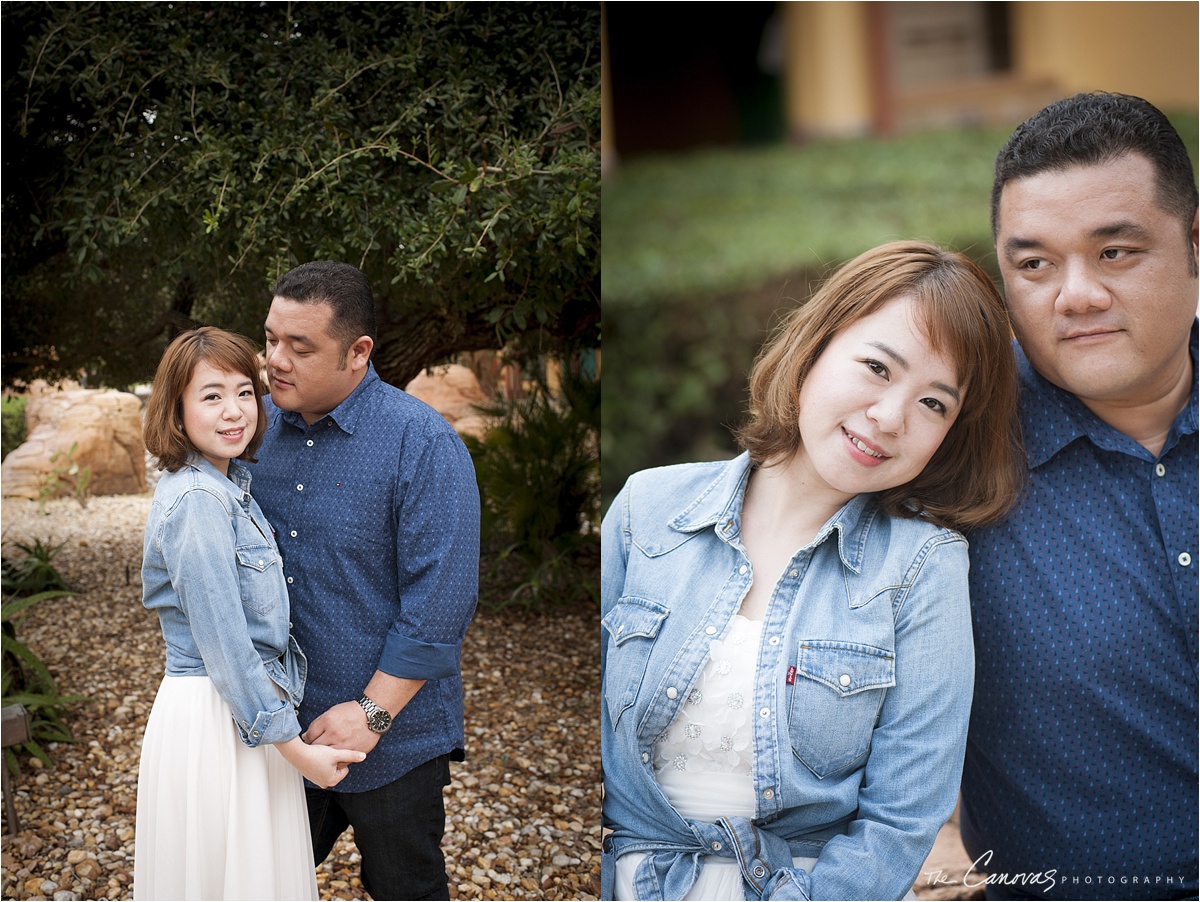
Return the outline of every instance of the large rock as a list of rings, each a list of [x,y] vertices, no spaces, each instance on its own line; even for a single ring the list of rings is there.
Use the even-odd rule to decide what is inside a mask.
[[[482,439],[489,422],[474,406],[487,403],[489,399],[472,370],[460,364],[450,364],[426,370],[416,377],[405,387],[405,391],[433,407],[451,424],[460,435],[470,435]]]
[[[66,465],[66,453],[76,444],[72,460],[82,468],[90,468],[89,493],[98,495],[137,494],[147,491],[144,447],[141,428],[141,402],[136,395],[112,390],[95,390],[78,388],[64,391],[44,390],[31,392],[26,406],[27,440],[5,458],[0,469],[0,495],[38,500],[42,486],[55,468]],[[57,452],[63,452],[56,462],[49,460]]]

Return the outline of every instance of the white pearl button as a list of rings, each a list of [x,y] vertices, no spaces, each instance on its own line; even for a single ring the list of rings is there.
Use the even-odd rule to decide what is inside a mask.
[[[309,439],[311,440],[307,440],[306,445],[310,447],[312,447],[314,444],[313,440]]]
[[[288,578],[287,576],[287,582],[290,584],[294,583],[293,582],[293,578],[289,576]]]
[[[291,537],[295,537],[298,535],[297,531],[293,530],[290,533]]]
[[[641,756],[643,763],[648,763],[650,759],[650,755],[644,752]]]
[[[1178,561],[1180,565],[1186,567],[1190,565],[1192,560],[1191,555],[1186,552],[1182,552],[1178,557]]]
[[[769,640],[769,645],[775,646],[779,644],[780,640],[779,636],[772,636]]]
[[[712,626],[708,626],[705,631],[707,635],[716,635],[717,631],[716,627]]]
[[[773,789],[768,788],[763,791],[763,798],[768,800],[773,799],[775,793]]]
[[[303,484],[298,484],[297,487],[297,491],[302,491],[304,487]]]
[[[1156,475],[1160,477],[1164,476],[1166,471],[1165,467],[1162,463],[1158,463],[1155,468]]]
[[[765,707],[760,710],[760,716],[764,717],[768,717],[770,714],[770,708]]]
[[[789,577],[794,578],[798,577],[798,570],[794,569],[793,569],[789,571]]]
[[[840,686],[846,687],[850,685],[852,681],[850,675],[846,674],[842,674],[839,679]]]
[[[748,569],[746,565],[741,565],[739,568],[739,574],[742,575],[746,574]]]
[[[671,699],[675,699],[678,695],[677,687],[669,687],[666,691],[667,697]]]
[[[716,840],[711,843],[711,848],[715,851],[719,852],[722,848],[722,844]]]

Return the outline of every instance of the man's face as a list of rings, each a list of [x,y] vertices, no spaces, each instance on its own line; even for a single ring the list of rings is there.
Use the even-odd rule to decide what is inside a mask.
[[[1189,244],[1178,216],[1158,206],[1153,165],[1141,154],[1129,154],[1110,162],[1043,173],[1007,182],[1000,198],[996,247],[1008,305],[1018,340],[1037,371],[1054,384],[1076,395],[1103,419],[1106,412],[1165,398],[1191,375],[1188,342],[1191,322],[1197,314],[1198,287],[1189,256],[1195,252],[1198,224],[1193,220]]]
[[[276,296],[273,300],[265,323],[267,373],[273,402],[282,409],[299,412],[306,423],[311,424],[334,409],[350,394],[360,381],[368,358],[361,353],[360,345],[366,340],[370,354],[369,339],[361,339],[344,352],[340,341],[329,334],[333,311],[328,303],[303,303]]]

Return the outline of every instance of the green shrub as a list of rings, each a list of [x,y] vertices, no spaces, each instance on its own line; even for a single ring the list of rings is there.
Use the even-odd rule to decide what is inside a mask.
[[[70,703],[87,700],[83,696],[59,694],[55,681],[38,655],[17,637],[16,628],[22,615],[31,607],[49,599],[75,595],[51,562],[63,545],[49,546],[37,540],[31,545],[16,543],[15,547],[26,554],[22,560],[4,560],[0,566],[3,600],[0,604],[1,644],[0,705],[22,704],[29,715],[30,739],[22,744],[5,749],[5,764],[12,773],[19,773],[18,750],[24,750],[49,766],[52,762],[42,743],[76,741],[65,721]]]
[[[25,415],[26,396],[7,396],[2,398],[2,432],[0,454],[1,460],[26,440],[27,434]]]
[[[474,460],[481,496],[484,569],[480,604],[493,609],[514,606],[543,609],[599,597],[599,469],[598,446],[600,391],[598,380],[574,375],[563,379],[561,397],[554,397],[542,387],[520,401],[481,406],[480,410],[497,421],[482,441],[468,437],[467,444]]]

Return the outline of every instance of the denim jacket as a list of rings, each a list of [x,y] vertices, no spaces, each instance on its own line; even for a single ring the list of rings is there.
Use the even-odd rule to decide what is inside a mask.
[[[628,852],[647,852],[633,881],[639,898],[683,899],[709,853],[738,859],[747,899],[899,899],[911,888],[940,828],[953,811],[958,791],[972,694],[974,660],[967,585],[967,543],[959,533],[916,519],[894,518],[881,511],[872,495],[858,495],[834,515],[780,575],[764,617],[754,697],[753,779],[757,811],[752,821],[731,816],[711,825],[686,819],[670,807],[653,774],[653,742],[674,720],[705,664],[710,640],[723,638],[755,575],[741,542],[740,518],[751,461],[746,453],[732,461],[674,466],[634,474],[604,518],[602,554],[602,751],[605,779],[603,893],[610,899],[615,857]],[[810,873],[793,866],[792,856],[819,858]]]
[[[158,613],[166,648],[167,676],[208,676],[231,709],[241,742],[250,747],[289,740],[301,733],[295,709],[302,699],[307,663],[289,632],[289,601],[280,557],[271,528],[249,492],[250,472],[236,461],[230,461],[230,480],[202,456],[195,456],[176,472],[164,472],[156,489],[144,536],[143,603]]]

